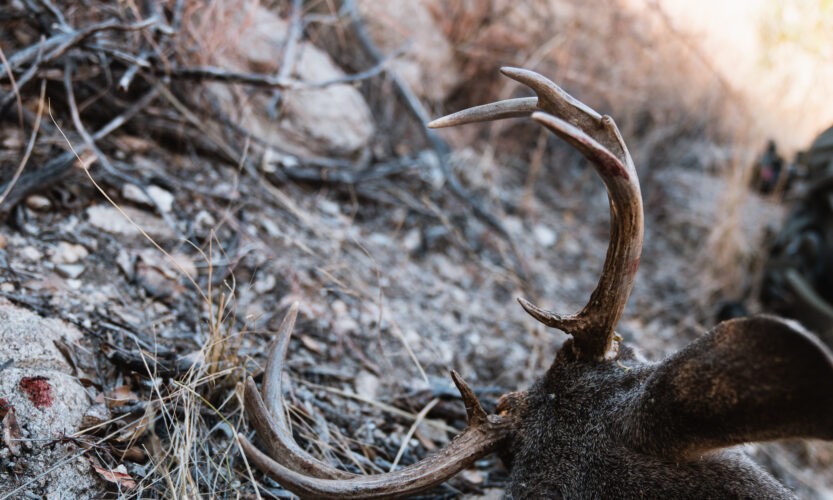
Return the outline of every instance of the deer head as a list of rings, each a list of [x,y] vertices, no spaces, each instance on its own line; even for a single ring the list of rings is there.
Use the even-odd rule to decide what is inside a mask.
[[[570,334],[549,370],[529,390],[503,395],[494,414],[486,414],[472,391],[456,372],[450,372],[467,409],[468,427],[439,452],[419,462],[390,473],[366,476],[347,473],[313,458],[295,443],[284,413],[281,374],[298,307],[291,307],[269,355],[261,393],[249,377],[245,392],[245,405],[265,454],[241,435],[237,437],[250,462],[302,498],[358,499],[407,497],[443,482],[485,455],[496,451],[511,470],[506,498],[792,498],[792,493],[738,451],[724,449],[744,442],[799,437],[833,439],[833,354],[796,323],[769,316],[727,321],[660,363],[648,363],[631,347],[619,341],[614,331],[630,293],[639,261],[644,231],[640,188],[633,162],[613,119],[595,112],[537,73],[505,67],[502,73],[530,87],[538,97],[507,100],[465,110],[432,122],[429,127],[442,127],[502,118],[531,117],[576,148],[591,162],[607,188],[610,204],[611,240],[600,280],[587,305],[576,315],[557,315],[521,300],[522,307],[538,321]]]

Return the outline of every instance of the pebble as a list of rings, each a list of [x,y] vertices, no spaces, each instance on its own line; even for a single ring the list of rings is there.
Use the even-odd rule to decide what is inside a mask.
[[[174,198],[173,194],[155,185],[146,185],[147,197],[140,187],[133,184],[125,184],[122,189],[122,196],[127,199],[136,203],[148,206],[154,206],[166,213],[170,212],[172,209]]]
[[[18,251],[18,255],[23,259],[27,261],[34,262],[40,261],[43,257],[42,253],[34,246],[27,246],[22,248]]]
[[[87,208],[86,213],[91,226],[117,236],[127,236],[132,237],[141,236],[137,228],[115,208],[107,205],[95,205]],[[156,239],[174,238],[175,234],[161,218],[155,217],[143,211],[130,207],[122,207],[123,211],[140,227],[149,235]]]
[[[557,239],[557,233],[551,229],[545,226],[541,225],[536,225],[533,230],[534,236],[538,244],[544,247],[551,247],[556,243]]]
[[[255,282],[253,286],[256,292],[260,294],[266,293],[274,288],[276,284],[276,279],[274,275],[270,274],[261,275]]]
[[[361,370],[356,376],[354,380],[354,384],[356,392],[359,396],[371,401],[376,399],[380,383],[379,378],[365,370]]]
[[[50,259],[54,264],[74,264],[81,260],[86,258],[89,254],[88,250],[82,245],[61,241],[55,246],[49,249]]]
[[[318,206],[321,211],[326,214],[332,216],[336,216],[340,215],[340,208],[338,204],[328,200],[322,199],[318,201]]]
[[[405,236],[403,240],[403,244],[406,249],[411,253],[415,252],[421,248],[422,244],[422,234],[419,228],[414,228],[408,232]]]
[[[216,226],[216,221],[210,213],[205,210],[200,210],[195,217],[195,222],[198,227],[203,230],[211,229]]]
[[[56,270],[65,278],[74,279],[79,277],[85,270],[85,266],[81,264],[60,264],[55,266]]]
[[[26,206],[31,209],[41,211],[45,211],[50,209],[52,205],[50,200],[45,196],[35,194],[37,195],[31,195],[26,198],[25,201]]]

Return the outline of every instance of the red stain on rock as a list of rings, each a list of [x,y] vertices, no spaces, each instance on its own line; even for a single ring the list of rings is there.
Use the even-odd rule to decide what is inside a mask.
[[[54,401],[52,391],[52,387],[48,382],[48,377],[37,376],[35,377],[25,377],[20,380],[19,385],[19,389],[27,394],[30,401],[38,408],[46,407],[50,407]]]

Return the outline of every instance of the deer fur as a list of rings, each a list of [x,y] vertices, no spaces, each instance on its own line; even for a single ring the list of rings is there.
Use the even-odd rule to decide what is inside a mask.
[[[500,457],[511,467],[506,498],[518,500],[536,498],[655,498],[694,499],[756,498],[779,499],[794,498],[793,494],[739,451],[722,448],[747,442],[809,435],[833,440],[833,393],[829,382],[833,374],[830,353],[799,325],[773,317],[762,316],[746,320],[728,320],[661,363],[648,363],[632,348],[622,343],[614,360],[599,362],[577,360],[568,339],[546,374],[529,389],[523,405],[506,405],[517,409],[518,428]]]

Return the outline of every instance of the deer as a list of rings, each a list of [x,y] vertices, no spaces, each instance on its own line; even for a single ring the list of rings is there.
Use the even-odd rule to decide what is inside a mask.
[[[531,118],[574,147],[592,164],[608,192],[610,212],[610,240],[601,276],[586,305],[576,315],[557,314],[518,298],[523,309],[539,322],[569,334],[548,370],[529,389],[502,395],[493,414],[486,413],[471,388],[456,371],[450,371],[466,409],[467,427],[442,449],[416,463],[386,474],[354,475],[315,458],[295,442],[284,408],[282,373],[299,305],[293,304],[280,326],[265,363],[261,391],[250,376],[245,383],[243,402],[263,452],[241,433],[236,437],[249,462],[301,498],[338,499],[403,498],[437,486],[488,454],[497,453],[509,470],[505,499],[687,498],[794,498],[794,494],[736,447],[744,443],[795,438],[833,439],[833,354],[799,323],[767,315],[725,321],[661,362],[650,362],[614,331],[632,290],[639,265],[643,238],[643,207],[636,169],[619,130],[611,117],[599,114],[538,73],[524,69],[501,68],[503,74],[529,87],[536,96],[504,100],[467,109],[430,122],[429,127],[438,128],[513,117]]]

